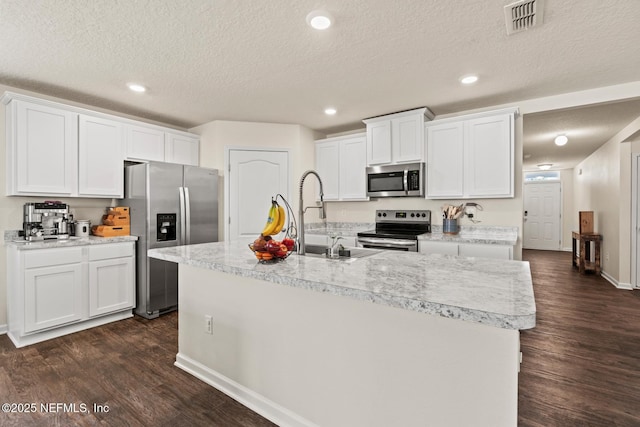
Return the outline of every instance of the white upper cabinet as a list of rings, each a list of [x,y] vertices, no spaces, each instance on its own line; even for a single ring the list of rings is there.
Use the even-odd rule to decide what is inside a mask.
[[[508,198],[514,196],[514,119],[517,109],[508,109],[492,112],[475,114],[469,116],[432,121],[426,125],[427,198],[453,198],[457,199],[476,198]]]
[[[197,166],[199,165],[199,138],[190,135],[165,132],[165,160],[166,162]]]
[[[427,160],[426,164],[427,180],[427,188],[426,193],[427,197],[452,197],[459,198],[464,196],[464,127],[462,121],[437,125],[428,125],[427,130]]]
[[[121,198],[123,194],[123,160],[146,161],[159,161],[199,166],[199,135],[166,128],[18,93],[5,92],[0,101],[6,105],[6,194],[22,196],[87,197]]]
[[[424,155],[423,151],[424,143],[424,129],[425,117],[431,120],[434,115],[426,108],[412,110],[363,120],[367,128],[367,165],[376,165],[415,162],[423,162]]]
[[[78,195],[85,197],[106,197],[119,198],[123,197],[123,171],[124,143],[125,137],[123,124],[116,121],[84,115],[79,116],[79,147],[78,151],[79,159],[78,166],[79,170],[78,179]]]
[[[3,101],[6,105],[6,124],[7,130],[6,147],[7,158],[6,195],[42,195],[71,196],[77,191],[78,139],[78,115],[60,108],[19,100],[12,100],[5,97]]]
[[[127,125],[126,158],[130,160],[165,161],[165,136],[163,131],[155,128],[136,125]]]
[[[131,160],[156,161],[199,166],[199,138],[195,135],[184,133],[168,131],[164,129],[155,127],[140,125],[127,125],[126,159]]]
[[[366,162],[367,154],[366,138],[365,134],[359,134],[340,137],[330,138],[316,141],[316,169],[323,182],[324,200],[330,201],[363,200],[368,200],[366,193]]]
[[[465,184],[467,189],[467,196],[472,197],[514,197],[514,153],[513,128],[514,114],[503,114],[493,117],[485,117],[467,121],[467,136],[468,142],[466,151],[467,155],[468,172]]]

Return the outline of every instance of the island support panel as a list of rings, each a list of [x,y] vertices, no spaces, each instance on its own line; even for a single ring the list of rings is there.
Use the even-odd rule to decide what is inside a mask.
[[[416,425],[451,426],[490,425],[496,427],[517,425],[517,409],[519,354],[519,331],[500,328],[406,310],[181,264],[179,268],[179,351],[175,364],[281,426],[363,426]],[[213,320],[212,334],[207,333],[205,318],[209,314]]]

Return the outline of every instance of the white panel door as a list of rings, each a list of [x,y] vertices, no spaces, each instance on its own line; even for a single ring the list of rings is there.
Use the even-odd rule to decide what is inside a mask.
[[[156,129],[132,125],[128,125],[127,130],[126,158],[134,160],[165,161],[165,136],[163,131]]]
[[[464,143],[463,122],[458,122],[431,126],[427,128],[427,185],[426,198],[461,198],[464,194]]]
[[[76,192],[77,186],[77,157],[78,137],[77,128],[78,118],[77,114],[60,109],[15,100],[16,104],[16,162],[15,167],[17,172],[16,177],[15,194],[40,193],[54,195],[70,195]]]
[[[340,200],[367,200],[366,189],[367,180],[366,175],[366,137],[355,137],[346,139],[340,143],[340,151],[339,192]],[[321,174],[323,181],[325,177]]]
[[[386,120],[380,122],[367,124],[367,164],[369,165],[386,164],[392,162],[391,133],[391,120]]]
[[[339,192],[340,180],[340,141],[333,141],[327,142],[316,143],[316,170],[322,179],[323,185],[323,199],[327,201],[332,200],[338,200],[340,196]],[[319,201],[319,185],[316,185],[316,196]]]
[[[423,155],[424,133],[424,115],[421,113],[415,115],[393,119],[392,124],[392,134],[393,162],[418,162],[422,161]]]
[[[465,130],[466,134],[465,151],[467,163],[465,180],[466,196],[471,197],[513,197],[513,140],[511,136],[511,115],[501,115],[494,117],[485,117],[467,121]]]
[[[228,205],[228,213],[227,222],[228,232],[224,234],[230,240],[249,237],[256,238],[262,231],[267,219],[272,197],[280,194],[292,204],[292,199],[289,195],[290,180],[289,167],[289,155],[286,151],[246,150],[229,150],[228,168],[225,179],[228,183],[226,198]]]
[[[197,166],[199,165],[199,139],[195,137],[190,137],[186,135],[170,133],[168,131],[165,135],[165,160],[166,162]]]
[[[25,333],[53,327],[79,320],[83,317],[82,267],[80,263],[28,269],[24,272],[25,311]]]
[[[124,126],[119,122],[83,115],[79,116],[79,159],[78,196],[119,198],[123,197],[124,186],[123,179]]]
[[[89,316],[92,317],[130,308],[134,307],[134,264],[133,257],[118,258],[89,262]]]
[[[558,182],[542,182],[540,183],[526,183],[524,186],[524,211],[523,248],[527,249],[550,250],[560,250],[561,241],[561,184]]]

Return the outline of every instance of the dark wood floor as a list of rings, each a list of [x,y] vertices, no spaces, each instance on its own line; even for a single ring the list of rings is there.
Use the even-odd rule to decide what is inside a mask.
[[[600,276],[581,276],[571,268],[571,253],[525,250],[522,257],[531,263],[537,309],[537,328],[521,333],[521,345],[523,354],[519,390],[519,426],[640,426],[640,291],[620,291]]]
[[[177,350],[177,313],[172,313],[150,321],[137,317],[15,350],[7,335],[0,336],[0,403],[37,403],[39,409],[33,414],[0,413],[0,426],[173,426],[270,426],[274,425],[205,383],[173,366]],[[81,402],[89,407],[90,413],[65,413],[62,407],[60,413],[41,413],[40,403],[75,403],[77,412],[82,410]],[[109,413],[93,413],[93,403],[109,406]]]
[[[6,335],[0,336],[0,403],[36,403],[39,409],[33,414],[0,413],[0,426],[269,426],[273,425],[220,392],[173,366],[177,349],[177,315],[173,313],[151,321],[138,317],[16,350]],[[620,291],[598,276],[581,276],[571,268],[571,254],[565,253],[526,250],[523,255],[531,264],[538,313],[536,329],[521,333],[523,360],[519,391],[519,426],[640,426],[640,291]],[[76,410],[82,410],[81,404],[88,405],[89,413],[41,413],[40,404],[76,404]],[[93,413],[93,404],[108,405],[109,413]]]

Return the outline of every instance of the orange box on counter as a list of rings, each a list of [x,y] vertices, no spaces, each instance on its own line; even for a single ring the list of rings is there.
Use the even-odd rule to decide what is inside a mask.
[[[118,215],[106,214],[108,215],[103,215],[102,219],[102,223],[105,225],[114,226],[126,225],[130,225],[130,217],[127,215]]]
[[[97,225],[92,227],[92,234],[96,236],[106,237],[125,236],[130,235],[130,226],[128,225],[113,226],[105,225]]]

